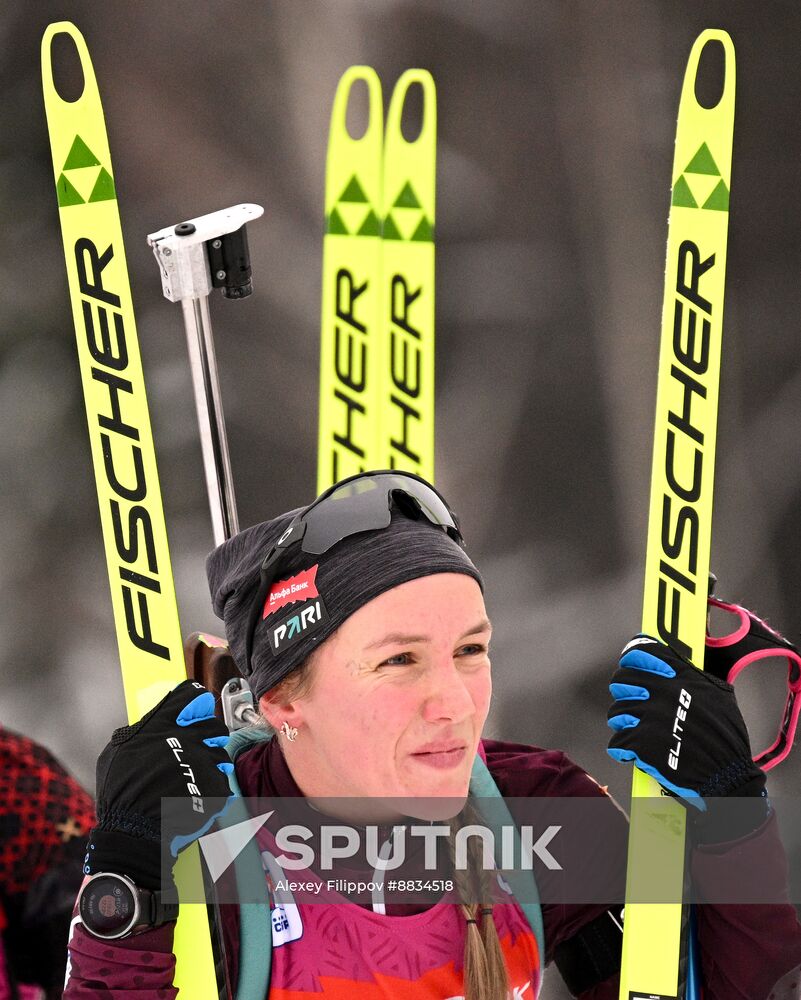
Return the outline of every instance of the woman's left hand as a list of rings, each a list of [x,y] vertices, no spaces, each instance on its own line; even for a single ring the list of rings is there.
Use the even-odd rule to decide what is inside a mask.
[[[748,734],[732,685],[710,673],[704,673],[667,646],[649,636],[638,635],[625,646],[610,688],[614,702],[608,713],[608,724],[613,731],[607,752],[615,760],[633,762],[642,770],[651,775],[669,792],[702,812],[706,812],[709,798],[725,796],[765,796],[765,774],[753,761]]]

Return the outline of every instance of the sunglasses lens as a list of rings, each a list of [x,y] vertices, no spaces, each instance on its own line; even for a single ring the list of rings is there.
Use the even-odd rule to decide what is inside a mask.
[[[383,473],[372,476],[362,476],[341,484],[309,509],[304,516],[306,527],[302,545],[305,552],[321,554],[346,537],[360,532],[385,528],[391,523],[392,493],[397,490],[415,500],[422,514],[432,523],[447,528],[456,528],[455,522],[444,501],[426,484],[403,474]]]
[[[442,499],[436,492],[424,484],[408,479],[399,484],[398,489],[415,499],[419,505],[421,513],[433,524],[458,530],[454,517]]]

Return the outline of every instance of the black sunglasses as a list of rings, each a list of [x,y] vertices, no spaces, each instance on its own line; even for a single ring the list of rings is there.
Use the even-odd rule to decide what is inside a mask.
[[[264,559],[261,567],[259,588],[253,602],[246,632],[245,676],[250,676],[253,641],[259,618],[272,586],[279,576],[278,567],[290,547],[298,545],[305,553],[321,555],[341,540],[359,533],[389,527],[393,508],[414,521],[424,516],[432,525],[440,527],[463,548],[463,541],[456,516],[450,509],[442,496],[425,480],[411,473],[385,470],[354,475],[333,485],[295,517]]]

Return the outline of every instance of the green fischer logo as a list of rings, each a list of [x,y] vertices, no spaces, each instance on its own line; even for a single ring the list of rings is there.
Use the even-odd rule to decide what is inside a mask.
[[[411,184],[407,181],[393,203],[392,210],[385,219],[382,233],[384,240],[394,240],[414,242],[433,242],[434,237],[433,226],[426,216]]]
[[[381,236],[381,224],[376,212],[369,202],[355,173],[344,189],[326,221],[326,233],[340,235]]]
[[[354,174],[344,189],[326,221],[326,233],[351,236],[381,236],[386,240],[413,242],[433,242],[434,237],[433,226],[427,218],[411,185],[408,181],[402,187],[382,225],[357,178]]]
[[[59,208],[116,199],[114,183],[110,170],[103,166],[95,155],[80,136],[76,135],[56,183]]]
[[[729,191],[706,143],[702,143],[698,150],[674,184],[672,195],[672,206],[729,212]]]

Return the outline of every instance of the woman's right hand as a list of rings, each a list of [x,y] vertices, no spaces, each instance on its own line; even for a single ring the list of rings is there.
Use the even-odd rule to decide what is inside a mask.
[[[154,890],[161,888],[162,870],[170,872],[180,850],[203,835],[233,799],[227,777],[234,769],[224,749],[229,737],[226,727],[214,715],[214,696],[197,682],[187,680],[178,685],[136,724],[115,730],[97,763],[97,825],[91,832],[84,868],[85,875],[104,871],[127,875],[139,886]],[[164,814],[165,829],[162,829],[162,801],[169,798]]]

